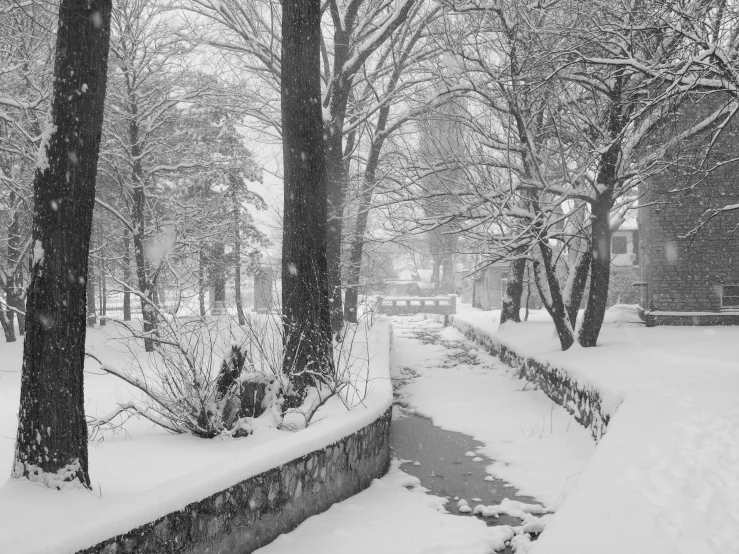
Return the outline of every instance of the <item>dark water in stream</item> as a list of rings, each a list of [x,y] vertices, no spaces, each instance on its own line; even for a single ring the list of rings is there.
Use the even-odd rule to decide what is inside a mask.
[[[529,496],[517,496],[517,488],[501,480],[486,481],[485,467],[494,462],[476,450],[483,444],[462,433],[447,431],[433,425],[429,419],[416,414],[411,410],[395,405],[391,427],[391,447],[395,458],[417,462],[421,465],[406,463],[400,467],[403,471],[420,479],[422,485],[435,495],[450,498],[445,508],[453,514],[465,517],[479,517],[458,512],[456,497],[466,499],[472,509],[478,504],[490,505],[499,504],[505,498],[535,504],[539,502]],[[521,520],[503,514],[496,518],[480,518],[489,525],[521,525]],[[484,460],[475,462],[464,454],[471,451]],[[508,554],[512,551],[507,548],[503,553]],[[474,497],[481,501],[472,501]]]

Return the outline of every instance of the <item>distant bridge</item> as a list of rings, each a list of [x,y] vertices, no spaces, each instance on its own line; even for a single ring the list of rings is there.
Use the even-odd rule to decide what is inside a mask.
[[[379,299],[377,306],[377,312],[387,315],[405,315],[422,313],[426,313],[446,315],[456,314],[457,295],[452,294],[447,296],[427,297],[384,297]]]

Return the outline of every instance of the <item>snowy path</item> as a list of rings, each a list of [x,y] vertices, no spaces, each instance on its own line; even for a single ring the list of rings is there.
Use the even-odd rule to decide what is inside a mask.
[[[463,458],[484,467],[488,474],[504,479],[549,507],[555,507],[574,482],[592,453],[594,445],[588,433],[571,420],[568,414],[543,394],[515,377],[510,369],[488,354],[479,351],[457,331],[421,317],[397,317],[393,319],[394,337],[391,364],[398,400],[409,408],[432,419],[436,425],[473,436],[479,446],[460,444],[450,448],[449,457],[461,462]],[[492,549],[502,550],[514,535],[508,524],[490,528],[478,517],[452,517],[444,512],[482,512],[489,516],[508,513],[522,517],[529,525],[524,529],[536,531],[541,522],[522,510],[535,509],[511,501],[485,507],[491,500],[484,498],[457,502],[427,492],[418,478],[402,471],[396,461],[387,476],[373,482],[369,489],[335,505],[325,513],[308,519],[296,529],[256,552],[260,554],[291,554],[299,549],[302,554],[421,553],[488,554]],[[525,552],[528,540],[524,534],[513,538],[515,552]],[[423,476],[424,467],[406,464],[403,469]],[[479,472],[475,477],[484,482],[485,473]],[[530,502],[530,498],[511,498]]]

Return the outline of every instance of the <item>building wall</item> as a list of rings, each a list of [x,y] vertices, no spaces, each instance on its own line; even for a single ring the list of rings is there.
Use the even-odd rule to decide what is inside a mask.
[[[705,162],[702,155],[706,151],[709,137],[704,135],[687,142],[673,152],[671,158],[679,160],[671,168],[651,178],[643,189],[639,216],[642,277],[646,284],[641,303],[645,309],[663,311],[718,311],[721,307],[721,285],[739,285],[739,210],[715,218],[709,222],[694,236],[689,236],[708,209],[739,202],[739,167],[734,161],[710,172],[701,171],[700,167],[713,167],[718,162],[726,162],[739,151],[739,125],[734,121],[724,132]],[[684,107],[672,118],[679,118],[662,130],[664,139],[669,133],[694,122],[718,105],[719,98],[703,98]]]

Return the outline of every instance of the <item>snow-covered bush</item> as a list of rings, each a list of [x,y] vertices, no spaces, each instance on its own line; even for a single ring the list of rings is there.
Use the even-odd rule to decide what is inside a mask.
[[[114,410],[89,422],[91,438],[100,437],[104,429],[120,429],[130,416],[141,416],[172,432],[193,434],[205,438],[249,435],[257,418],[264,418],[270,426],[295,429],[309,425],[320,408],[335,397],[347,410],[361,403],[367,391],[366,369],[368,361],[365,339],[370,319],[364,318],[357,324],[347,325],[334,342],[334,371],[330,374],[295,368],[287,376],[283,371],[283,327],[278,315],[248,313],[244,326],[227,316],[211,318],[169,316],[161,318],[157,333],[147,333],[156,346],[151,353],[141,349],[143,333],[136,323],[110,320],[120,333],[111,339],[122,345],[128,362],[124,367],[114,367],[87,353],[99,362],[104,371],[123,380],[144,394],[118,403]],[[312,382],[303,401],[298,407],[286,409],[284,399],[292,393],[291,379]]]
[[[140,347],[142,333],[136,325],[111,319],[123,333],[115,339],[123,344],[129,355],[127,367],[116,367],[100,362],[103,370],[122,379],[143,393],[143,397],[122,402],[111,412],[90,422],[93,437],[103,428],[121,426],[130,415],[140,415],[172,432],[188,432],[207,439],[220,435],[240,436],[248,434],[252,428],[252,420],[268,410],[278,425],[281,420],[281,403],[283,394],[288,388],[288,382],[281,372],[281,339],[279,335],[279,323],[269,316],[251,316],[242,327],[227,318],[171,317],[162,320],[156,334],[151,335],[155,345],[153,352],[143,352]],[[261,400],[255,405],[255,396]]]

